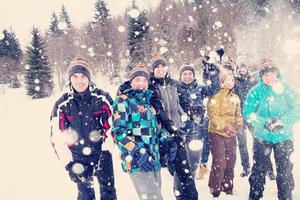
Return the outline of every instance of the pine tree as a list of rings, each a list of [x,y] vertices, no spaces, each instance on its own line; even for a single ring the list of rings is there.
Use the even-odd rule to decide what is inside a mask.
[[[1,82],[8,85],[13,88],[17,88],[21,86],[18,76],[20,75],[21,71],[20,67],[20,63],[22,55],[22,51],[21,51],[19,42],[15,35],[15,34],[12,30],[10,31],[4,30],[3,33],[4,36],[2,40],[0,40],[0,73],[1,71],[0,80]]]
[[[49,28],[48,33],[52,36],[60,36],[64,33],[63,32],[60,28],[59,30],[59,20],[55,12],[53,12],[51,16]]]
[[[137,63],[145,63],[146,61],[146,47],[145,43],[147,43],[146,38],[148,38],[147,35],[149,32],[149,24],[146,17],[146,12],[142,10],[137,18],[135,18],[131,16],[129,17],[128,28],[128,44],[130,59],[129,71],[130,71],[133,65]],[[134,3],[133,8],[133,9],[137,9],[137,8]]]
[[[52,74],[52,70],[49,66],[45,50],[45,44],[40,34],[38,29],[34,27],[32,33],[32,40],[30,44],[27,48],[27,62],[28,66],[25,72],[25,81],[26,85],[27,95],[31,96],[34,99],[47,97],[51,95],[54,87]]]
[[[73,28],[73,26],[71,22],[70,18],[65,6],[63,4],[61,10],[61,11],[59,19],[60,23],[61,22],[67,23],[66,24],[67,27],[65,27],[69,29]]]
[[[97,2],[95,4],[95,10],[96,12],[94,17],[96,21],[98,21],[103,25],[105,24],[108,19],[109,18],[110,18],[109,10],[107,6],[107,3],[105,1],[101,0],[97,0]]]

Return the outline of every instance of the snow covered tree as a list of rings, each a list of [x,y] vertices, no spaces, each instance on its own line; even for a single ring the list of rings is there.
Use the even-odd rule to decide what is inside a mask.
[[[95,10],[96,12],[94,18],[102,24],[105,24],[110,16],[108,6],[107,8],[107,3],[105,1],[101,0],[97,0],[95,4]]]
[[[146,17],[146,13],[145,11],[139,12],[137,8],[134,3],[131,11],[129,11],[128,33],[128,44],[130,59],[129,71],[130,71],[132,66],[136,63],[146,63],[146,60],[147,56],[145,50],[146,52],[147,45],[145,45],[149,42],[145,39],[150,38],[147,35],[149,31],[149,25],[148,21]]]
[[[59,15],[59,20],[61,23],[65,23],[66,24],[66,28],[73,28],[73,26],[71,22],[70,18],[65,6],[63,5],[62,4],[61,10],[60,17]]]
[[[66,10],[65,6],[62,6],[61,12],[59,18],[53,13],[50,19],[50,23],[49,28],[46,35],[46,43],[47,43],[46,47],[49,57],[49,63],[53,68],[58,81],[58,85],[61,91],[64,87],[66,85],[65,80],[66,80],[64,76],[71,61],[75,57],[79,45],[75,34],[75,30],[72,25],[70,18]],[[74,43],[78,45],[78,46],[75,46]]]
[[[30,44],[27,48],[27,62],[25,74],[25,81],[26,85],[27,95],[31,96],[34,99],[47,97],[51,95],[53,90],[54,86],[52,79],[52,70],[49,65],[46,54],[45,49],[45,43],[42,38],[38,29],[34,27],[32,31],[32,40]]]
[[[55,12],[53,12],[51,17],[50,22],[48,33],[52,36],[60,36],[64,33],[63,32],[60,28],[59,30],[59,20]]]
[[[3,38],[0,42],[0,82],[3,84],[7,84],[11,87],[13,88],[17,88],[21,86],[19,79],[19,75],[21,74],[20,62],[21,62],[22,53],[18,39],[16,38],[15,34],[12,30],[10,31],[4,30],[3,33]]]

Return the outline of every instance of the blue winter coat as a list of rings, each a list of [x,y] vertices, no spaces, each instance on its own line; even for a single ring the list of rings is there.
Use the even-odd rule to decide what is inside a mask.
[[[198,85],[196,78],[191,84],[186,84],[182,82],[178,83],[178,88],[179,98],[180,104],[186,114],[190,115],[196,107],[201,107],[202,113],[199,113],[202,119],[202,124],[195,124],[191,117],[186,121],[183,130],[188,132],[187,137],[188,141],[195,138],[200,139],[202,133],[207,132],[208,121],[208,117],[205,113],[206,111],[206,107],[203,103],[204,98],[211,96],[217,93],[220,89],[220,83],[219,76],[210,76],[211,85]],[[197,131],[195,128],[192,127],[197,127]]]
[[[51,115],[51,137],[55,134],[65,134],[76,133],[77,137],[76,142],[68,147],[71,152],[74,160],[86,163],[90,163],[90,162],[98,159],[101,152],[101,146],[103,141],[106,137],[106,133],[110,126],[108,121],[111,115],[111,105],[113,101],[109,94],[100,89],[96,88],[92,84],[84,94],[77,94],[70,86],[70,91],[62,95],[62,97],[56,102]],[[55,148],[55,141],[52,140],[53,147]],[[57,133],[58,130],[61,133]]]
[[[253,127],[254,137],[261,139],[268,142],[277,143],[292,139],[292,127],[295,122],[299,120],[299,105],[296,100],[294,92],[285,84],[281,81],[274,87],[267,86],[261,79],[258,84],[251,89],[247,95],[245,100],[242,112],[244,117]],[[273,119],[279,120],[284,124],[284,128],[279,131],[273,132],[265,128],[266,123],[267,123]]]
[[[113,105],[113,113],[114,111],[113,120],[113,128],[112,133],[119,148],[121,152],[122,167],[125,172],[138,172],[142,170],[139,167],[136,162],[136,158],[130,155],[130,149],[127,148],[127,144],[132,143],[141,148],[145,148],[147,153],[150,155],[155,162],[155,171],[160,171],[159,152],[159,142],[163,140],[162,131],[158,126],[155,109],[150,105],[150,101],[152,93],[152,91],[148,90],[142,92],[131,89],[127,90],[129,91],[124,91],[124,93],[116,98]]]

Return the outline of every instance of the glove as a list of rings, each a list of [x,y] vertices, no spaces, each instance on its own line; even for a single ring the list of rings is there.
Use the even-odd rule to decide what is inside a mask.
[[[203,106],[199,106],[200,105],[196,106],[193,106],[190,112],[192,113],[190,114],[193,121],[199,124],[202,124],[204,118],[205,108]]]
[[[155,163],[151,156],[147,153],[145,148],[141,148],[138,146],[136,146],[130,153],[130,154],[135,160],[137,164],[141,169],[142,171],[147,172],[154,171],[155,169]]]
[[[216,75],[220,72],[219,67],[212,63],[210,63],[208,62],[209,58],[209,56],[205,56],[205,57],[202,61],[203,67],[204,65],[204,69],[203,73],[205,73],[209,75]]]
[[[272,120],[264,125],[264,128],[270,131],[275,132],[279,131],[284,128],[284,127],[281,121],[276,119],[272,119]]]
[[[71,161],[65,167],[65,168],[69,173],[70,178],[73,182],[78,183],[82,183],[86,181],[88,177],[88,174],[89,170],[93,170],[88,168],[90,167],[83,165],[83,164],[79,162]]]

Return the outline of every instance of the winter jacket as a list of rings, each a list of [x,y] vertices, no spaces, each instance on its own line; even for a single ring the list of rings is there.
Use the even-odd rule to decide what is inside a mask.
[[[197,82],[196,78],[192,83],[188,84],[181,82],[178,85],[178,89],[180,104],[184,111],[184,112],[188,114],[192,112],[195,107],[201,107],[203,110],[203,119],[206,109],[207,108],[203,105],[203,101],[205,97],[211,96],[215,94],[219,91],[220,87],[220,85],[219,76],[211,76],[211,84],[209,85],[200,86]]]
[[[67,136],[73,135],[76,139],[75,144],[69,144],[69,148],[72,154],[73,160],[89,163],[93,160],[97,160],[101,152],[101,147],[103,140],[107,137],[106,133],[110,127],[109,121],[108,121],[111,115],[111,105],[113,101],[109,94],[100,89],[97,88],[92,84],[87,91],[82,94],[79,94],[74,91],[71,86],[69,92],[62,95],[62,97],[56,102],[51,115],[51,132],[52,144],[55,150],[55,142],[53,139],[54,135],[64,134]]]
[[[292,127],[295,122],[299,120],[299,112],[300,110],[295,98],[295,94],[287,85],[280,81],[273,87],[268,86],[260,79],[259,83],[250,90],[246,97],[242,112],[244,117],[253,127],[254,137],[261,139],[265,141],[271,142],[275,144],[292,138]],[[265,125],[273,119],[280,120],[284,127],[284,128],[279,131],[273,132],[265,128]]]
[[[234,95],[233,91],[225,87],[222,87],[220,91],[216,94],[214,96],[210,97],[208,103],[207,103],[209,122],[209,132],[211,132],[219,134],[226,137],[230,137],[233,135],[229,135],[225,133],[226,126],[227,127],[236,127],[236,125],[242,125],[243,121],[241,113],[240,102],[239,98],[235,93]]]
[[[247,94],[251,88],[255,85],[254,81],[252,81],[249,73],[246,73],[248,74],[236,76],[235,78],[234,93],[238,95],[240,99],[241,103],[241,105],[242,107],[245,100]]]
[[[174,80],[167,74],[165,78],[156,78],[151,72],[150,77],[151,87],[153,91],[157,94],[162,104],[163,108],[167,115],[168,119],[171,119],[178,130],[181,127],[182,123],[181,119],[181,115],[185,113],[184,112],[180,105],[179,100],[179,95],[177,91],[177,88],[178,82]]]
[[[133,89],[129,89],[115,99],[113,106],[113,123],[114,127],[112,131],[113,136],[121,152],[122,167],[125,172],[138,172],[142,170],[139,167],[136,162],[136,158],[128,159],[128,156],[135,156],[130,154],[130,150],[127,146],[131,141],[137,146],[141,148],[145,148],[147,153],[150,155],[155,162],[155,171],[160,171],[159,152],[159,140],[163,140],[162,137],[162,131],[158,125],[156,117],[156,113],[155,109],[151,106],[150,102],[152,91],[148,90],[141,92]]]
[[[156,90],[154,86],[150,81],[149,85],[148,90],[152,91],[152,93],[150,101],[151,106],[152,106],[155,108],[157,115],[158,122],[161,123],[166,130],[171,133],[174,131],[172,127],[174,127],[175,126],[173,121],[169,118],[168,114],[164,109],[164,107],[162,103],[159,95],[158,90]],[[124,93],[124,92],[132,88],[129,81],[126,81],[119,87],[117,95],[125,94]]]

